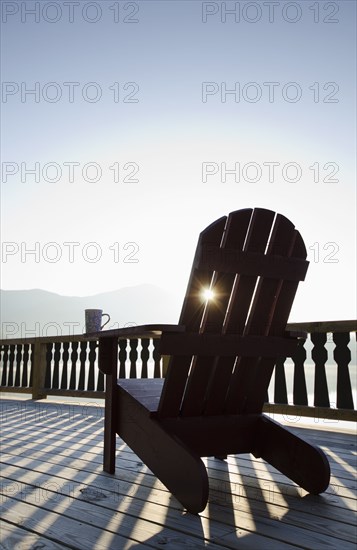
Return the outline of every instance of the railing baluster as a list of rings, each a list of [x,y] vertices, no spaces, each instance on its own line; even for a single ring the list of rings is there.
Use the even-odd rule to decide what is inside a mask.
[[[56,342],[54,346],[54,360],[53,373],[52,384],[51,388],[54,389],[58,389],[59,387],[59,366],[61,351],[61,344],[60,342]]]
[[[15,349],[16,345],[10,345],[9,361],[8,376],[8,386],[10,386],[10,387],[14,385],[13,368],[15,355]]]
[[[336,345],[333,354],[338,366],[337,371],[337,408],[354,409],[353,401],[351,383],[348,365],[351,359],[351,353],[348,347],[350,339],[349,333],[344,332],[342,333],[334,333],[333,338]]]
[[[33,387],[33,383],[34,365],[34,354],[35,344],[30,344],[30,356],[29,360],[30,364],[30,369],[29,386],[30,388]]]
[[[138,339],[130,339],[129,344],[130,342],[130,351],[129,355],[130,363],[130,375],[129,373],[130,378],[137,378],[136,361],[137,363],[138,355],[137,349],[138,343]]]
[[[46,365],[45,384],[45,388],[51,389],[52,387],[52,356],[53,344],[49,342],[46,346]]]
[[[121,339],[123,340],[119,340],[119,378],[126,378],[126,372],[127,346],[127,339]]]
[[[141,355],[142,365],[141,378],[147,378],[148,376],[148,369],[149,349],[150,339],[146,338],[142,338],[141,341],[142,346]]]
[[[30,345],[28,344],[24,344],[23,349],[23,366],[21,384],[22,387],[28,387],[28,371],[29,353],[29,349]]]
[[[69,387],[71,391],[76,389],[76,382],[77,378],[76,373],[77,364],[78,356],[78,352],[79,342],[72,342],[71,349],[72,347],[71,356],[71,368],[70,383]]]
[[[274,395],[274,403],[284,404],[288,403],[287,391],[285,371],[285,365],[284,367],[285,359],[283,358],[278,358],[275,368],[275,372]]]
[[[84,390],[85,388],[85,372],[87,353],[87,343],[86,341],[82,341],[81,343],[80,341],[80,373],[78,387],[79,390]]]
[[[2,348],[2,356],[3,368],[2,375],[1,386],[5,387],[8,386],[8,379],[7,381],[8,375],[7,377],[8,371],[9,350],[9,345],[3,345]]]
[[[87,390],[94,390],[94,366],[96,359],[96,349],[97,345],[96,341],[90,341],[89,344],[89,368],[88,379]]]
[[[21,387],[21,369],[22,349],[22,345],[17,343],[16,348],[16,354],[15,359],[16,363],[15,372],[15,381],[14,385],[17,387]]]
[[[306,358],[306,351],[302,341],[300,341],[297,347],[296,354],[292,357],[294,364],[294,372],[293,395],[293,401],[294,405],[308,405],[306,382],[305,376],[304,365]]]
[[[328,353],[325,345],[327,341],[327,337],[326,333],[311,333],[311,340],[314,346],[311,353],[312,358],[315,364],[314,391],[314,405],[317,406],[330,407],[330,403],[326,375],[325,364],[328,358]]]
[[[162,376],[161,369],[161,355],[159,351],[159,340],[155,339],[153,341],[153,350],[154,370],[154,378],[159,378]]]
[[[63,345],[62,361],[63,363],[62,373],[61,380],[61,389],[67,389],[68,383],[68,369],[69,349],[69,342],[64,342]]]

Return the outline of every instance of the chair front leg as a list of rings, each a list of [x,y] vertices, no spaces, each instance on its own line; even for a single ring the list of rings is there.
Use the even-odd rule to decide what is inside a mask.
[[[105,407],[104,432],[104,441],[103,468],[107,473],[114,474],[115,470],[115,452],[116,430],[118,409],[117,396],[117,375],[118,349],[117,338],[104,338],[99,340],[99,369],[106,374]]]

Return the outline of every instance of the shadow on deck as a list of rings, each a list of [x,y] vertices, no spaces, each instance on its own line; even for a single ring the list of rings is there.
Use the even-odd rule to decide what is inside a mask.
[[[130,449],[117,438],[116,475],[112,476],[102,472],[102,453],[104,404],[77,400],[36,402],[24,397],[11,396],[1,400],[2,447],[1,462],[2,513],[1,548],[90,549],[167,548],[176,550],[202,548],[255,549],[274,550],[299,548],[310,549],[355,549],[356,539],[355,517],[356,503],[356,434],[339,421],[322,421],[309,425],[288,423],[291,430],[323,448],[330,461],[332,473],[331,484],[327,492],[319,496],[309,495],[263,461],[250,455],[229,456],[227,461],[206,458],[210,482],[210,495],[207,508],[197,516],[189,515]]]

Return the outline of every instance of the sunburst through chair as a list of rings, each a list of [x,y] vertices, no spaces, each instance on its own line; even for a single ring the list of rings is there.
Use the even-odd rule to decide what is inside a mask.
[[[267,209],[256,208],[235,211],[209,225],[200,235],[178,325],[148,325],[99,333],[99,368],[107,374],[105,414],[104,469],[111,474],[115,472],[115,442],[117,433],[190,513],[200,513],[207,504],[209,488],[207,472],[201,457],[212,456],[223,458],[230,454],[250,453],[262,458],[310,493],[319,494],[329,486],[330,466],[322,450],[308,443],[262,413],[268,387],[277,358],[292,356],[304,336],[286,332],[286,326],[299,281],[304,280],[308,265],[304,243],[299,233],[288,219]],[[171,356],[165,379],[117,379],[118,337],[133,337],[161,333],[160,353]],[[211,295],[202,295],[207,289]]]

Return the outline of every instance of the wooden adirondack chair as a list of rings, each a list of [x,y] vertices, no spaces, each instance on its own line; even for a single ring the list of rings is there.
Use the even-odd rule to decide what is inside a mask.
[[[189,512],[198,513],[205,508],[208,498],[208,475],[201,457],[212,456],[223,458],[229,454],[250,453],[265,460],[310,493],[318,494],[328,487],[330,475],[329,464],[325,455],[320,449],[304,441],[262,413],[268,387],[277,357],[292,356],[300,339],[285,331],[288,318],[299,281],[304,279],[308,265],[304,243],[299,233],[288,219],[269,210],[256,208],[236,211],[212,223],[200,235],[178,326],[168,325],[152,325],[99,333],[99,367],[107,375],[105,423],[104,469],[112,474],[115,469],[115,439],[117,433],[176,497]],[[161,332],[161,353],[171,355],[165,379],[117,379],[118,337],[126,337]],[[214,293],[213,299],[204,301],[202,291],[210,287]]]

